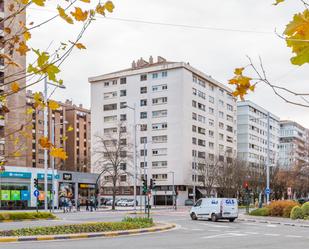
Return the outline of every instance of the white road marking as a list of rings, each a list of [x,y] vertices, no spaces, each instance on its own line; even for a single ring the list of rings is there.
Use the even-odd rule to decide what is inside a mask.
[[[280,234],[263,234],[266,236],[271,236],[275,237],[276,236],[280,236]]]
[[[277,227],[277,225],[272,224],[268,224],[267,227]]]
[[[216,229],[211,229],[213,230],[208,230],[206,231],[213,232],[220,232],[220,230]]]
[[[304,236],[294,235],[286,235],[286,237],[291,238],[302,238]]]
[[[260,234],[257,232],[245,232],[246,234],[255,235]]]
[[[190,229],[193,231],[203,231],[205,230],[201,229],[195,228],[197,229]]]
[[[229,226],[223,225],[218,225],[203,223],[197,223],[197,224],[211,227],[218,228],[231,228]]]
[[[220,234],[208,236],[202,237],[204,239],[221,238],[237,237],[247,236],[247,234],[235,233],[223,233],[225,234]]]

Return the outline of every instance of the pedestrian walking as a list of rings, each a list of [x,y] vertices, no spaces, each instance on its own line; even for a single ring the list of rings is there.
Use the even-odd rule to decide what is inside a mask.
[[[68,200],[68,207],[70,213],[72,210],[72,201],[70,200]]]
[[[80,199],[78,198],[76,203],[76,207],[77,211],[80,211]]]
[[[90,211],[93,212],[94,205],[94,201],[92,197],[90,200]]]
[[[89,211],[89,201],[90,200],[86,199],[86,211]]]

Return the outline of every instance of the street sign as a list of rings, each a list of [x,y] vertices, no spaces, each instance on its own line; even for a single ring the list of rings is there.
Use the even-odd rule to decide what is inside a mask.
[[[37,197],[39,196],[39,191],[36,189],[33,193],[34,196]]]
[[[271,191],[270,188],[266,188],[265,190],[265,194],[268,195],[272,192]]]

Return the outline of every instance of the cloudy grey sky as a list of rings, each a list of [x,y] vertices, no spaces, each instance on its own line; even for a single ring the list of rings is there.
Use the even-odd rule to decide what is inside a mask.
[[[90,107],[90,86],[87,80],[89,76],[94,76],[129,67],[132,60],[142,57],[147,58],[151,55],[155,56],[160,55],[172,61],[184,61],[201,70],[225,84],[232,77],[234,68],[248,64],[246,57],[248,55],[258,62],[258,56],[262,57],[269,79],[274,83],[285,86],[297,91],[308,92],[308,84],[309,64],[301,67],[293,66],[288,62],[291,55],[290,49],[286,47],[285,42],[275,35],[274,30],[282,32],[294,13],[304,9],[299,0],[288,0],[284,3],[276,7],[271,5],[275,0],[223,0],[219,1],[209,0],[113,0],[116,7],[114,13],[107,16],[114,18],[135,19],[144,21],[169,23],[237,30],[248,30],[254,32],[242,32],[175,27],[122,21],[104,18],[98,18],[88,30],[82,41],[88,48],[84,51],[75,51],[63,66],[61,76],[64,80],[67,90],[56,90],[54,98],[60,100],[71,99],[76,103],[82,103],[86,106]],[[254,93],[246,97],[269,110],[283,119],[292,119],[309,128],[309,109],[293,106],[286,104],[272,93],[270,89],[261,85]],[[78,30],[59,20],[49,24],[45,30],[40,30],[34,33],[31,45],[45,49],[52,43],[51,48],[62,40],[74,39]],[[33,7],[28,13],[29,20],[39,21],[55,14],[55,5],[50,5],[47,12]],[[34,89],[42,89],[41,85]]]

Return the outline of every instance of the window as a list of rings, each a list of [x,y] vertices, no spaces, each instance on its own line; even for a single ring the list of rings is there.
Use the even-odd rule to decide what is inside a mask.
[[[209,85],[209,89],[210,91],[214,91],[214,85],[210,84]]]
[[[165,84],[163,85],[158,85],[152,86],[152,90],[153,92],[167,90],[167,85]]]
[[[205,111],[206,106],[204,104],[198,103],[198,108],[201,110]]]
[[[120,102],[120,109],[123,109],[127,107],[127,102]]]
[[[214,143],[213,142],[209,142],[209,147],[210,149],[214,149]]]
[[[117,104],[107,104],[109,105],[104,105],[103,110],[104,108],[104,111],[116,110],[117,108]]]
[[[220,133],[219,134],[219,140],[223,141],[224,139],[224,134]]]
[[[141,87],[140,89],[140,93],[143,94],[147,93],[147,87]]]
[[[195,132],[197,131],[197,127],[194,125],[192,125],[192,131]]]
[[[221,111],[219,111],[219,116],[220,118],[224,118],[224,113]]]
[[[192,137],[192,144],[196,144],[197,143],[197,139],[194,137]]]
[[[198,145],[201,146],[205,147],[206,145],[206,144],[205,140],[199,139],[198,140]]]
[[[122,182],[126,182],[126,175],[121,175],[120,178],[121,183]]]
[[[221,95],[224,95],[224,90],[220,88],[219,87],[219,91]]]
[[[166,104],[167,102],[167,97],[159,97],[161,98],[156,98],[152,99],[152,104],[155,105]]]
[[[192,114],[192,118],[193,120],[197,120],[197,114],[193,112]]]
[[[140,143],[143,144],[147,143],[147,137],[140,137]]]
[[[209,137],[214,137],[214,131],[209,130],[209,131],[208,134],[209,132]]]
[[[160,168],[158,167],[163,168],[167,167],[167,161],[153,161],[152,163],[152,167],[155,168]]]
[[[227,104],[227,110],[232,111],[233,111],[233,106],[229,104]]]
[[[155,118],[162,117],[166,117],[167,115],[167,110],[160,110],[156,111],[152,111],[152,117]]]
[[[167,123],[154,123],[156,124],[152,124],[152,130],[160,130],[167,129]]]
[[[142,149],[141,151],[140,149],[140,156],[147,156],[147,148],[146,150]]]
[[[224,123],[220,122],[219,123],[219,127],[220,129],[224,129]]]
[[[209,119],[209,126],[214,126],[214,120],[213,119]]]
[[[117,97],[117,91],[113,91],[115,92],[110,92],[104,93],[104,99],[111,99]]]
[[[126,84],[127,83],[126,78],[120,78],[120,84]]]
[[[140,127],[140,131],[147,131],[147,124],[141,124]]]
[[[126,90],[120,90],[120,97],[126,96]]]
[[[158,77],[158,73],[153,73],[152,76],[153,79],[157,79]]]
[[[229,136],[227,136],[226,141],[230,143],[233,143],[233,138]]]
[[[210,107],[209,108],[209,114],[214,114],[214,109]]]
[[[147,99],[143,99],[141,100],[140,101],[140,106],[147,106]]]
[[[167,180],[167,174],[153,174],[152,177],[154,179],[159,180],[157,181],[163,180]]]
[[[140,81],[146,81],[147,79],[147,75],[145,74],[141,75],[140,76]]]
[[[110,122],[117,121],[117,115],[112,115],[114,116],[105,116],[104,118],[104,122]]]
[[[165,148],[162,148],[158,149],[153,149],[152,152],[153,157],[154,156],[167,155],[167,149]]]
[[[197,106],[197,102],[193,100],[192,101],[192,106],[195,107]]]
[[[210,103],[214,103],[214,97],[210,96],[209,97],[209,101]]]
[[[228,125],[227,124],[227,129],[226,130],[230,132],[233,132],[233,127],[232,127]]]
[[[219,104],[222,108],[224,105],[224,101],[220,99],[219,102]]]
[[[198,115],[198,121],[204,123],[206,123],[206,118],[204,116],[200,115]]]
[[[147,117],[147,112],[140,112],[140,119],[146,119]]]
[[[109,82],[104,82],[104,86],[107,87],[109,86]]]
[[[224,151],[224,145],[219,144],[219,149],[221,152]]]
[[[193,95],[197,95],[197,90],[194,88],[192,88],[192,93]]]
[[[126,114],[120,114],[120,121],[126,121],[127,119]]]
[[[147,168],[147,162],[140,162],[140,167],[142,168],[146,167],[144,168]]]
[[[112,85],[117,85],[117,80],[113,80],[112,83]]]
[[[227,115],[227,120],[231,122],[233,122],[233,117],[229,115]]]
[[[115,127],[113,128],[105,128],[104,130],[104,134],[118,133],[117,132],[117,128]]]
[[[206,129],[199,127],[198,128],[198,133],[201,134],[205,135],[206,133]]]
[[[162,135],[160,136],[153,136],[152,139],[153,143],[166,143],[167,141],[167,135]]]
[[[202,200],[198,200],[195,204],[194,206],[197,207],[201,206],[202,202]]]
[[[204,93],[200,91],[198,91],[198,96],[202,98],[202,99],[206,99],[206,97],[205,93]]]
[[[162,74],[163,79],[165,77],[167,77],[167,71],[163,71]]]

